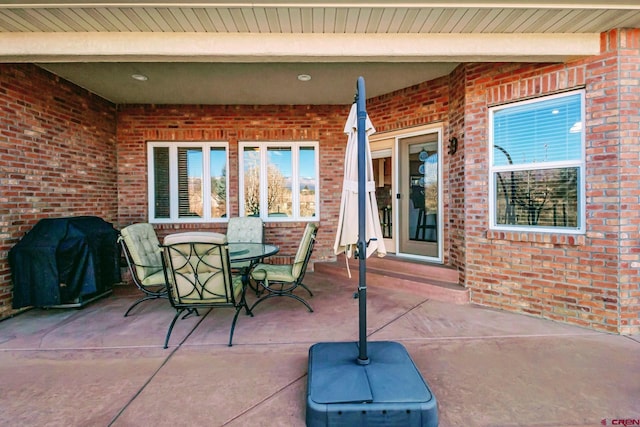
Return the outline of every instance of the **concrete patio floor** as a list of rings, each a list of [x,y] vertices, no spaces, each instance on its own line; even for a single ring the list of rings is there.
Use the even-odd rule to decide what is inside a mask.
[[[176,322],[168,350],[161,347],[174,311],[166,300],[144,302],[125,319],[122,315],[139,294],[132,286],[117,286],[113,294],[81,309],[34,309],[0,323],[0,426],[303,426],[305,422],[308,350],[315,342],[358,341],[358,301],[352,298],[358,284],[310,272],[304,281],[316,294],[309,300],[315,311],[311,314],[298,302],[280,297],[257,306],[253,318],[240,314],[232,347],[226,346],[233,311],[221,309]],[[631,420],[640,423],[640,337],[615,336],[544,320],[468,305],[458,305],[430,300],[411,294],[368,286],[368,332],[370,341],[398,341],[406,347],[437,399],[440,426],[586,426],[615,425],[616,420]]]

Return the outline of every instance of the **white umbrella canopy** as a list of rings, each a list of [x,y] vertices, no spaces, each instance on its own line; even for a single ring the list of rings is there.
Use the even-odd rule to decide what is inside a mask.
[[[345,157],[345,169],[338,226],[333,252],[337,255],[344,252],[349,259],[358,243],[358,224],[359,219],[358,202],[358,129],[357,106],[354,102],[350,111],[345,127],[344,132],[348,135],[348,139]],[[366,251],[367,258],[375,252],[381,257],[386,255],[386,251],[378,211],[377,201],[375,195],[375,185],[372,159],[368,139],[369,135],[375,133],[375,129],[367,114],[366,121],[365,134],[367,138],[366,144],[366,235],[365,240],[368,244]]]

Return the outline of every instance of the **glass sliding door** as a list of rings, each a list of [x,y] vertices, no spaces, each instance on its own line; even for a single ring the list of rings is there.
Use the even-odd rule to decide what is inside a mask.
[[[398,252],[407,256],[426,257],[441,260],[442,209],[441,196],[441,133],[438,129],[430,132],[417,135],[398,138],[399,167],[398,176]]]

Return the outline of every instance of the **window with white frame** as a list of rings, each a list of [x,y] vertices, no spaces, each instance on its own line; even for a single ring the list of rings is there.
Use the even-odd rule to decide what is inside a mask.
[[[318,185],[319,181],[318,170],[319,159],[317,142],[243,142],[239,144],[240,190],[240,215],[257,216],[269,221],[281,221],[318,219],[319,191]]]
[[[148,142],[148,169],[149,221],[154,223],[169,222],[207,222],[224,221],[228,211],[228,185],[227,181],[228,159],[228,148],[226,142]]]
[[[526,101],[494,107],[489,109],[491,154],[490,165],[490,214],[491,228],[568,233],[584,233],[585,215],[584,186],[584,91],[574,91]]]

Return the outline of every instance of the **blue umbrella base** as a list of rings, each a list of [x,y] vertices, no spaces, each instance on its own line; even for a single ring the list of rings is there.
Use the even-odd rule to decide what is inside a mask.
[[[323,426],[415,426],[434,427],[438,425],[437,405],[436,400],[404,346],[395,342],[373,342],[367,343],[368,364],[358,363],[359,349],[357,342],[314,343],[309,352],[306,422],[308,427]]]

